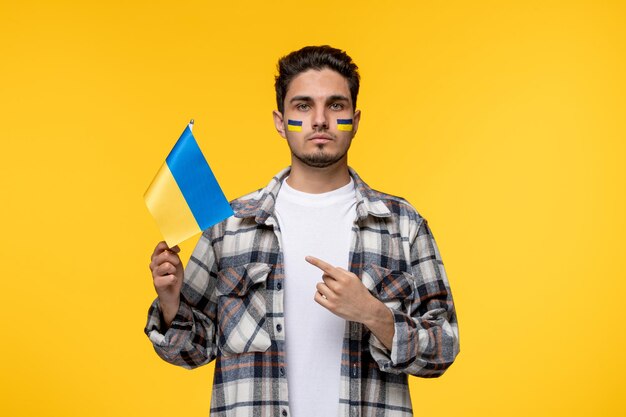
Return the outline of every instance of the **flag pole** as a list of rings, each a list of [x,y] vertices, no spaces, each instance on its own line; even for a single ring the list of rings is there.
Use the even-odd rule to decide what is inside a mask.
[[[188,126],[190,127],[188,128],[192,131],[193,130],[194,120],[195,119],[191,119]]]

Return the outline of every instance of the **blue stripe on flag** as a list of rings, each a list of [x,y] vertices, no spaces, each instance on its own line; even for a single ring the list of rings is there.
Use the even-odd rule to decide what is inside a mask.
[[[188,125],[185,130],[166,159],[167,164],[201,230],[204,230],[234,214],[226,198],[200,149]]]

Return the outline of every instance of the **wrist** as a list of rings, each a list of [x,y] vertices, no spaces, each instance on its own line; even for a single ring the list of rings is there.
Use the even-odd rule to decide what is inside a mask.
[[[393,312],[381,301],[374,297],[374,301],[372,307],[367,311],[370,311],[365,320],[362,322],[385,347],[391,351],[395,332],[395,321]]]
[[[368,314],[364,314],[361,323],[369,328],[375,327],[381,324],[389,321],[390,316],[391,312],[385,305],[385,304],[375,297],[371,295],[370,301],[366,310]]]
[[[179,309],[180,305],[180,299],[166,301],[162,300],[159,300],[159,307],[164,321],[166,326],[169,327],[174,319]]]

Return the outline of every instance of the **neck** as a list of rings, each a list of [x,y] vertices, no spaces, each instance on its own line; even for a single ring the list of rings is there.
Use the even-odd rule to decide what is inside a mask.
[[[292,164],[291,169],[287,183],[293,188],[299,191],[314,194],[319,194],[335,190],[349,183],[350,177],[346,158],[328,167],[320,168],[311,167],[303,164],[295,158],[292,158]]]

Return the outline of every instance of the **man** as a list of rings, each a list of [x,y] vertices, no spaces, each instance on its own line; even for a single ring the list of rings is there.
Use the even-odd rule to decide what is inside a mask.
[[[276,79],[277,110],[273,114],[276,130],[287,141],[291,154],[291,166],[278,174],[265,188],[231,202],[235,215],[204,232],[183,272],[177,248],[168,248],[163,241],[156,246],[150,266],[158,297],[150,308],[146,332],[160,357],[173,364],[192,369],[216,359],[211,416],[408,416],[413,415],[406,375],[433,377],[441,375],[452,363],[459,350],[456,316],[451,293],[439,252],[425,220],[405,200],[371,190],[348,165],[347,152],[359,125],[361,111],[355,110],[360,80],[355,63],[344,52],[327,46],[307,47],[281,58]]]

